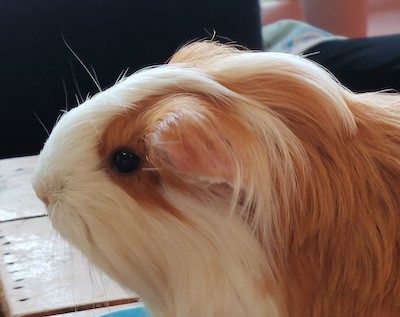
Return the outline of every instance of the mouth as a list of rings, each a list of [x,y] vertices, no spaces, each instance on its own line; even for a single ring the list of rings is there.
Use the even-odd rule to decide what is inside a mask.
[[[48,216],[49,216],[49,217],[51,221],[54,216],[55,212],[55,205],[49,203],[51,202],[48,202],[47,204],[45,203]]]
[[[45,205],[48,210],[48,207],[50,202],[49,197],[47,191],[44,190],[44,186],[39,186],[41,185],[34,181],[32,182],[32,186],[34,190],[36,195]]]
[[[89,225],[85,222],[85,217],[80,214],[75,209],[71,208],[65,206],[65,201],[62,205],[59,200],[58,202],[54,204],[51,201],[47,209],[48,216],[51,223],[53,227],[63,238],[82,251],[94,248],[97,248],[97,243],[94,235]]]
[[[83,232],[86,239],[90,245],[95,246],[95,241],[92,233],[89,227],[86,223],[82,217],[83,216],[78,215],[79,218],[82,224]]]

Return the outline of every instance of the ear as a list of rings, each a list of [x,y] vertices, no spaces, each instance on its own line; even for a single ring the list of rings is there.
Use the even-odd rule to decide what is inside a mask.
[[[151,135],[150,142],[150,158],[154,163],[163,167],[191,182],[199,182],[209,184],[231,184],[233,179],[233,169],[232,150],[223,126],[216,121],[216,117],[199,104],[198,99],[187,97],[177,97],[169,102],[174,104],[174,109],[165,114],[162,119],[157,121],[154,131]],[[176,106],[183,103],[185,103],[184,107]]]

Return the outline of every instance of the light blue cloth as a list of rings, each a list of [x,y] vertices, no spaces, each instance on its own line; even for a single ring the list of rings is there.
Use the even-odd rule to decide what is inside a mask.
[[[309,48],[320,43],[334,39],[342,39],[345,37],[338,36],[303,22],[295,20],[280,20],[280,21],[266,25],[262,28],[263,44],[263,49],[266,51],[271,51],[298,54],[303,52]]]
[[[98,317],[151,317],[150,313],[147,311],[143,305],[137,305],[137,306],[129,308],[121,309],[113,311],[112,312],[101,315]]]

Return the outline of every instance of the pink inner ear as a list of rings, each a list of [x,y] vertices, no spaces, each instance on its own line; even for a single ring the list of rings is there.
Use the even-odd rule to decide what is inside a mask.
[[[153,148],[157,157],[169,168],[174,172],[192,178],[197,181],[204,181],[212,183],[223,182],[231,182],[233,175],[233,165],[229,153],[230,153],[229,144],[215,127],[199,115],[194,116],[187,114],[174,116],[174,120],[168,119],[161,122],[153,138]]]

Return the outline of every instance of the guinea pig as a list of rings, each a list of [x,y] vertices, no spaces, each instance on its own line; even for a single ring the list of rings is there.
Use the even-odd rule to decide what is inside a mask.
[[[90,261],[126,288],[136,292],[154,317],[227,317],[382,316],[389,317],[400,316],[400,95],[388,93],[355,94],[340,85],[326,70],[302,57],[280,53],[253,52],[211,42],[196,42],[181,48],[167,64],[141,70],[99,93],[64,115],[55,126],[40,155],[33,180],[33,186],[39,198],[45,202],[52,224],[59,233],[85,254]]]

